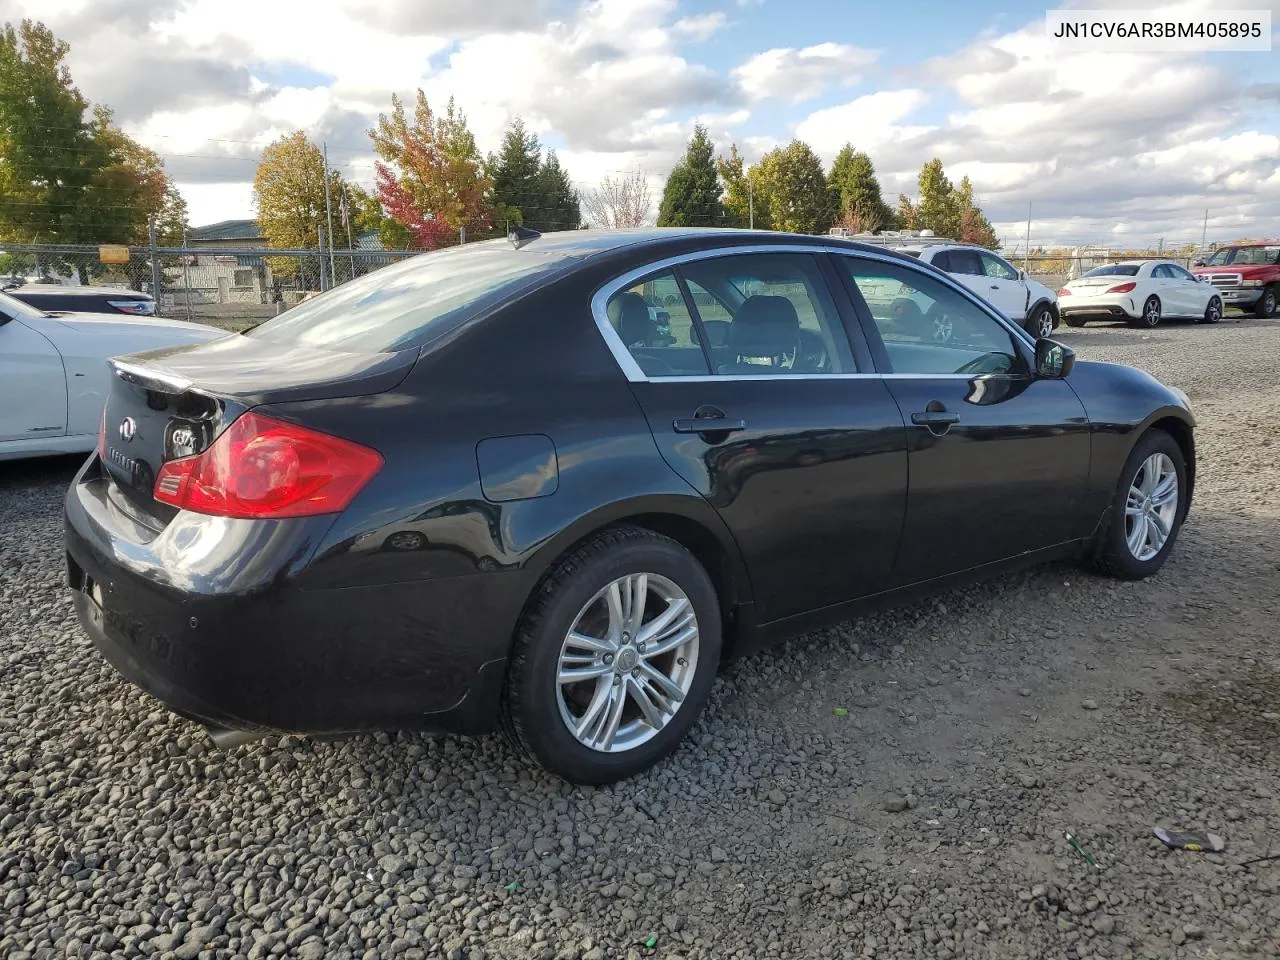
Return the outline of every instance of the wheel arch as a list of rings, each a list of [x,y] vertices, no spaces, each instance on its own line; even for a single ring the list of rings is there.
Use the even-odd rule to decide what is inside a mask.
[[[638,527],[672,539],[689,551],[710,576],[720,602],[724,633],[723,657],[730,657],[737,634],[744,625],[737,612],[752,602],[753,592],[747,569],[736,542],[714,509],[700,497],[667,495],[639,498],[612,504],[582,517],[540,547],[525,566],[537,577],[525,604],[527,608],[559,561],[602,531],[621,526]]]
[[[1191,504],[1196,478],[1196,467],[1194,425],[1184,416],[1167,409],[1154,414],[1144,425],[1141,430],[1135,431],[1134,446],[1148,433],[1153,430],[1160,430],[1172,436],[1182,453],[1188,477],[1187,506]]]

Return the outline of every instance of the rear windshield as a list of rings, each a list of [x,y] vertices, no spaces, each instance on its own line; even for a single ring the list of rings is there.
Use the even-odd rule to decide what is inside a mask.
[[[1140,268],[1140,265],[1134,264],[1110,264],[1094,268],[1086,272],[1083,276],[1090,277],[1135,276]]]
[[[540,254],[530,249],[514,250],[506,240],[494,240],[420,255],[377,270],[294,307],[245,333],[248,337],[365,352],[391,352],[422,343],[448,331],[452,326],[563,269],[571,259],[566,254]]]

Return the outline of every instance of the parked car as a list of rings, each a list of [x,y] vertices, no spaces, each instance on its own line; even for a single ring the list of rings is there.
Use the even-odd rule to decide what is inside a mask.
[[[982,247],[939,238],[931,231],[892,231],[874,235],[854,234],[840,228],[833,228],[830,234],[882,245],[918,259],[952,275],[979,296],[987,300],[1006,315],[1022,325],[1033,336],[1050,337],[1059,324],[1057,296],[1051,288],[1033,279],[998,255]],[[943,339],[950,335],[946,328],[935,331],[936,338]]]
[[[698,229],[522,234],[426,254],[351,281],[240,336],[116,360],[101,449],[75,477],[65,501],[67,563],[76,611],[100,651],[122,674],[227,744],[272,731],[324,734],[413,726],[480,734],[501,726],[521,752],[573,782],[608,783],[643,770],[674,749],[703,708],[720,662],[881,603],[1050,557],[1077,557],[1118,578],[1144,579],[1166,562],[1190,504],[1195,476],[1194,420],[1185,395],[1132,367],[1082,362],[1056,341],[1035,338],[949,276],[894,252],[825,237]],[[868,303],[861,290],[890,285],[909,292],[904,312]],[[674,336],[656,338],[655,300],[667,311]],[[931,336],[939,316],[953,327],[946,343]]]
[[[1082,327],[1091,319],[1120,319],[1137,326],[1153,328],[1166,318],[1192,319],[1197,322],[1216,323],[1222,318],[1223,298],[1216,287],[1199,279],[1178,264],[1167,260],[1150,259],[1105,264],[1088,271],[1059,290],[1059,309],[1068,327]]]
[[[227,334],[211,327],[157,318],[144,319],[87,313],[47,313],[0,292],[0,460],[90,451],[95,447],[111,375],[107,358],[156,348],[205,342]]]
[[[1196,262],[1193,271],[1195,275],[1212,283],[1220,293],[1225,305],[1253,311],[1258,318],[1270,318],[1276,315],[1280,298],[1280,243],[1270,242],[1233,245],[1218,249],[1206,260]]]
[[[25,284],[13,289],[5,289],[9,295],[43,311],[107,314],[124,314],[136,316],[153,316],[156,312],[156,302],[150,295],[136,291],[109,287],[87,286],[73,286],[53,284]]]

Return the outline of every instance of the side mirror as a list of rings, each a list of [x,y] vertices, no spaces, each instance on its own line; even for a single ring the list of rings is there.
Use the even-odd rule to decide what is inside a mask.
[[[1018,280],[1024,282],[1028,279],[1027,272],[1023,269],[1018,269]]]
[[[1062,379],[1068,376],[1075,364],[1075,354],[1071,349],[1051,339],[1039,338],[1035,345],[1035,368],[1037,376],[1048,379]]]
[[[1195,267],[1201,267],[1205,266],[1205,260],[1199,259],[1194,261],[1192,265]]]

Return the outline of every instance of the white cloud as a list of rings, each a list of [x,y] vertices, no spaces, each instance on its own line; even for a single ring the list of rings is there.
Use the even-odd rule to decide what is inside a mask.
[[[830,161],[846,142],[854,142],[858,149],[871,152],[874,160],[876,148],[918,137],[932,129],[928,126],[908,126],[900,123],[928,101],[927,93],[918,89],[903,89],[878,92],[859,97],[845,104],[815,111],[796,127],[797,136],[806,141],[824,158]]]
[[[677,35],[700,41],[708,39],[727,25],[727,18],[723,12],[717,11],[683,18],[675,22],[672,28]]]
[[[875,63],[879,52],[842,44],[827,42],[803,48],[776,48],[757,54],[733,70],[733,74],[747,96],[756,100],[770,98],[799,102],[816,97],[833,83],[851,84],[860,80],[864,71]]]

